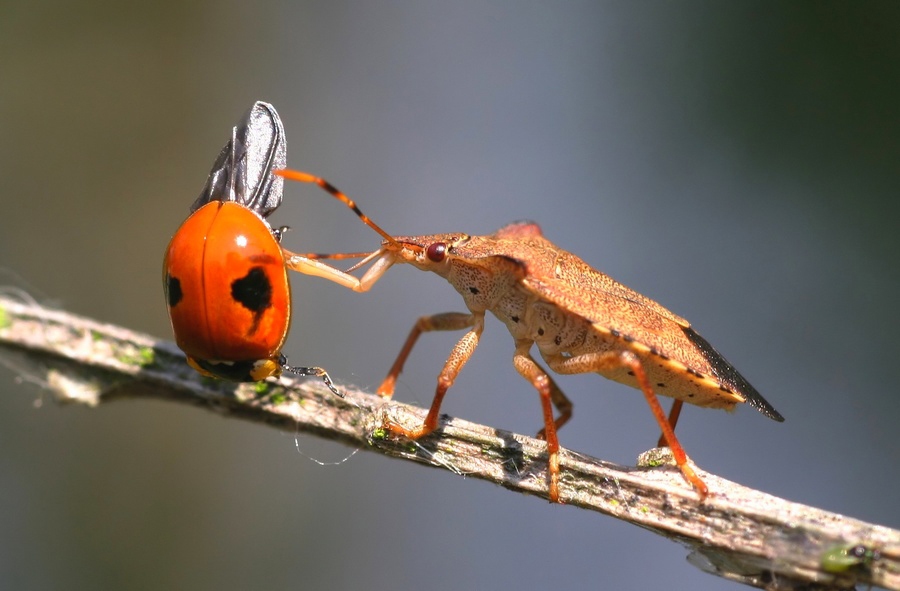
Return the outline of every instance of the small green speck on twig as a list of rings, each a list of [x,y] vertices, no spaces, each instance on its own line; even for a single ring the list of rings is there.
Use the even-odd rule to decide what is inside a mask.
[[[116,356],[119,361],[131,365],[136,365],[142,367],[146,367],[154,365],[156,360],[155,353],[152,347],[142,347],[135,351],[130,351],[122,353]]]

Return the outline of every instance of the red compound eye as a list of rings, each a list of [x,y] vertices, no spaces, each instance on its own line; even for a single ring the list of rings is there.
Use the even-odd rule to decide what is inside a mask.
[[[444,260],[446,256],[446,252],[447,248],[445,243],[437,242],[429,245],[426,250],[426,257],[433,262],[440,262]]]

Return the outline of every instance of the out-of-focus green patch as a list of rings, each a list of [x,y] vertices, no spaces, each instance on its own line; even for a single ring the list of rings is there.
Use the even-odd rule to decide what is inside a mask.
[[[152,347],[142,347],[134,351],[130,351],[117,354],[116,359],[124,363],[131,365],[137,365],[141,367],[147,367],[155,364],[156,358],[155,353]]]

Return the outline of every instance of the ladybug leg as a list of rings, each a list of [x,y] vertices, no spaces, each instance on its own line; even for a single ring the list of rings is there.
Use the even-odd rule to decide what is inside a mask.
[[[344,394],[339,391],[334,385],[329,375],[325,369],[320,367],[296,367],[287,365],[287,360],[282,355],[281,362],[281,366],[283,370],[299,376],[321,377],[326,386],[336,395],[343,398]]]

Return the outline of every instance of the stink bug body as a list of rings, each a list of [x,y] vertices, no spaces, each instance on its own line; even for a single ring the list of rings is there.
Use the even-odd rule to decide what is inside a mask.
[[[490,236],[471,236],[463,233],[416,236],[390,236],[360,211],[354,202],[325,180],[306,173],[284,170],[276,173],[291,180],[315,183],[343,202],[384,239],[380,249],[367,255],[358,266],[373,263],[361,278],[348,281],[346,276],[331,279],[358,292],[367,291],[393,264],[407,263],[445,278],[462,296],[469,313],[443,313],[418,319],[378,392],[387,399],[392,397],[398,375],[421,332],[443,330],[467,330],[455,346],[441,371],[432,405],[422,425],[413,429],[389,423],[390,430],[416,440],[437,428],[442,399],[479,342],[488,310],[507,326],[515,342],[514,366],[539,392],[545,424],[537,436],[547,439],[549,459],[549,499],[559,503],[559,446],[556,431],[571,418],[572,405],[549,374],[530,355],[535,345],[550,369],[561,374],[596,373],[641,390],[662,431],[661,443],[668,446],[685,478],[703,498],[709,493],[706,484],[696,475],[673,431],[683,402],[709,408],[733,409],[737,404],[748,403],[773,420],[784,419],[739,372],[684,320],[654,301],[622,285],[544,238],[538,225],[532,222],[514,222]],[[286,264],[305,266],[310,258],[341,258],[360,255],[289,255]],[[655,393],[675,398],[672,412],[667,420]],[[553,417],[554,405],[560,416]]]

